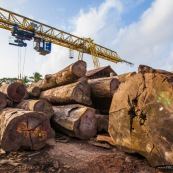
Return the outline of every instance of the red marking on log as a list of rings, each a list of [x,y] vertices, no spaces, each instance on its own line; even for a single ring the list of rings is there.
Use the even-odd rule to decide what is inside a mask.
[[[44,127],[43,125],[43,130],[47,131],[48,127],[46,124]]]

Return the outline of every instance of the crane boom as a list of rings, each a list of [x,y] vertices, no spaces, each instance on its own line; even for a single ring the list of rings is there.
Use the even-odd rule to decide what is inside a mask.
[[[69,49],[78,51],[80,53],[86,53],[92,55],[94,64],[95,67],[99,67],[99,63],[98,58],[100,58],[116,63],[120,62],[124,62],[128,64],[133,65],[133,63],[127,61],[120,58],[117,52],[111,50],[99,45],[94,43],[92,39],[88,38],[81,38],[63,31],[47,25],[39,22],[35,20],[28,18],[13,12],[7,10],[2,8],[0,8],[0,28],[2,28],[8,30],[13,31],[13,27],[17,24],[19,29],[21,29],[27,31],[32,31],[34,30],[35,35],[34,37],[43,39],[45,41],[65,47],[69,48]]]

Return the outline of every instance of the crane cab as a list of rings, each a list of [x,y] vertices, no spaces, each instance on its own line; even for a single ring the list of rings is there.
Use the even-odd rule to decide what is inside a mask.
[[[50,53],[51,51],[51,42],[47,42],[44,40],[40,38],[34,38],[34,48],[38,53],[39,51],[40,55],[46,55]]]

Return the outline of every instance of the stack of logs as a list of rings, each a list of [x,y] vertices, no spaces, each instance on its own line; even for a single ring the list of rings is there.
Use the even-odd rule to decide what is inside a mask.
[[[36,83],[33,83],[27,88],[21,83],[16,82],[8,85],[6,84],[1,85],[0,90],[0,133],[1,146],[5,151],[16,150],[21,148],[40,149],[45,145],[46,140],[54,136],[54,133],[51,127],[57,131],[62,131],[70,136],[82,139],[87,139],[95,136],[98,131],[108,131],[108,118],[109,110],[112,98],[119,85],[119,80],[115,78],[104,78],[88,80],[86,76],[86,62],[80,60],[70,65],[57,73],[45,75],[45,78]]]
[[[173,73],[166,71],[152,68],[144,65],[140,65],[138,69],[138,73],[129,77],[125,82],[120,84],[119,88],[114,94],[110,110],[109,119],[109,132],[116,146],[123,150],[127,152],[134,153],[138,153],[144,156],[149,162],[153,166],[173,165],[173,100]]]
[[[173,127],[173,73],[162,70],[154,69],[150,67],[142,65],[139,66],[138,73],[134,72],[116,76],[93,79],[87,79],[86,75],[86,63],[83,61],[77,61],[57,73],[46,75],[44,79],[36,83],[33,83],[26,89],[24,85],[16,82],[9,85],[0,85],[0,135],[1,147],[6,151],[17,150],[21,148],[39,149],[44,146],[46,140],[54,136],[54,131],[61,131],[70,136],[82,139],[87,139],[95,136],[97,132],[103,131],[108,131],[115,145],[124,151],[132,153],[136,152],[146,157],[152,166],[165,165],[169,165],[173,164],[173,137],[172,133]]]

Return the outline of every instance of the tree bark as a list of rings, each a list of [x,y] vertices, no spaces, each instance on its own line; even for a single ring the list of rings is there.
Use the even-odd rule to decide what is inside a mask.
[[[0,91],[4,93],[8,98],[10,100],[14,102],[18,102],[22,101],[25,97],[26,93],[27,93],[25,85],[19,82],[13,82],[15,83],[7,84],[2,84],[0,87]]]
[[[16,108],[22,109],[30,111],[34,111],[46,113],[44,114],[49,118],[51,118],[53,116],[54,112],[51,106],[47,101],[43,100],[23,100],[23,101],[15,105]]]
[[[165,165],[173,165],[173,134],[171,133],[173,130],[173,104],[172,100],[173,88],[173,76],[156,73],[140,73],[130,77],[126,82],[121,84],[117,92],[115,92],[112,102],[110,110],[109,119],[109,133],[117,146],[118,147],[128,152],[137,152],[147,158],[149,162],[152,166]]]
[[[119,80],[120,83],[121,81],[121,83],[126,81],[129,77],[134,75],[137,73],[135,72],[131,72],[127,73],[115,76],[112,78],[115,78]]]
[[[55,132],[51,129],[49,120],[44,113],[39,112],[27,111],[19,109],[13,108],[6,108],[0,111],[0,136],[1,146],[3,150],[8,151],[18,150],[22,148],[34,150],[38,150],[45,146],[45,144],[46,140],[53,137]]]
[[[7,103],[7,98],[5,94],[1,92],[0,93],[0,110],[6,107]]]
[[[86,62],[85,62],[81,60],[78,61],[70,65],[59,72],[55,74],[54,73],[56,80],[56,82],[57,86],[61,86],[64,85],[69,84],[82,77],[86,74]],[[46,78],[47,80],[47,77]]]
[[[41,91],[42,91],[56,87],[55,77],[52,75],[52,77],[46,80],[45,79],[41,80],[36,83],[33,83],[29,86],[32,87],[39,87]]]
[[[79,103],[86,105],[91,105],[92,103],[90,97],[90,88],[89,84],[85,81],[80,81],[82,82],[78,82],[74,83],[59,87],[53,88],[52,89],[41,92],[40,97],[40,99],[45,100],[53,104],[60,105],[64,104]]]
[[[93,104],[93,105],[95,109],[99,109],[101,113],[105,114],[105,113],[109,114],[109,111],[112,99],[114,92],[118,89],[119,85],[120,82],[116,78],[112,77],[106,77],[104,78],[100,78],[88,80],[89,85],[90,83],[91,91],[91,97]]]
[[[151,67],[144,65],[139,65],[138,70],[138,72],[143,73],[157,73],[171,75],[173,74],[171,72],[160,69],[155,69]]]
[[[96,133],[97,130],[95,116],[95,110],[91,108],[76,104],[76,105],[57,106],[53,106],[54,112],[55,112],[53,117],[52,119],[52,123],[54,128],[61,131],[70,136],[75,137],[82,139],[87,139],[93,137]]]
[[[72,64],[60,71],[54,74],[49,74],[45,75],[45,79],[40,81],[36,83],[34,83],[30,86],[35,86],[39,87],[42,91],[53,88],[55,87],[64,85],[69,84],[74,82],[78,79],[84,76],[86,72],[86,62],[85,62],[81,60]]]
[[[118,79],[115,79],[111,77],[108,77],[104,78],[100,78],[88,80],[88,82],[91,88],[91,93],[92,97],[99,98],[109,98],[113,96],[114,92],[118,89],[119,83]]]

